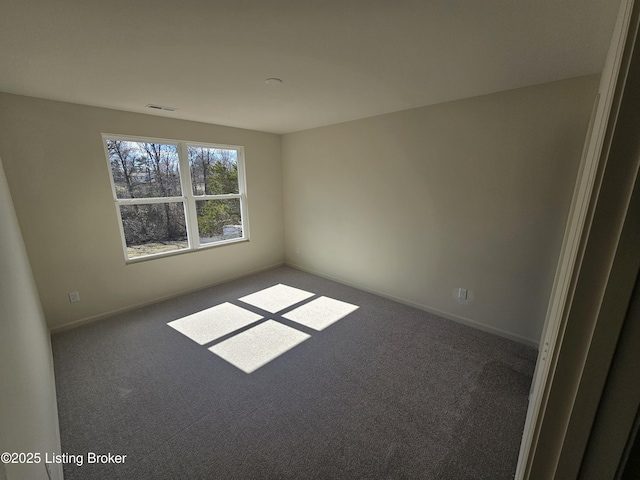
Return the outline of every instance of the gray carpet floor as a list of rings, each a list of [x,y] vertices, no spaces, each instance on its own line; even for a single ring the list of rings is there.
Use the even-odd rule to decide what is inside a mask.
[[[536,355],[535,349],[285,266],[52,335],[52,341],[63,452],[84,456],[84,465],[65,464],[65,479],[489,479],[511,479],[514,475]],[[311,336],[306,340],[248,375],[207,348],[234,336],[236,332],[202,346],[166,324],[227,301],[263,315],[264,311],[237,299],[279,283],[315,293],[306,303],[322,295],[360,307],[322,331],[313,330],[283,317],[294,306],[267,317]],[[124,464],[86,464],[88,452],[128,455]]]

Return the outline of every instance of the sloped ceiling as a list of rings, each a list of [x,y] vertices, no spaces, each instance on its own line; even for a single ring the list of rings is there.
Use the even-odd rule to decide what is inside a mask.
[[[620,2],[608,0],[312,0],[185,0],[178,2],[143,0],[1,0],[0,27],[0,91],[43,98],[200,121],[276,133],[284,133],[540,83],[601,72]],[[154,111],[144,107],[151,103],[178,108],[175,112]],[[269,86],[264,81],[271,76],[284,80],[280,86]]]

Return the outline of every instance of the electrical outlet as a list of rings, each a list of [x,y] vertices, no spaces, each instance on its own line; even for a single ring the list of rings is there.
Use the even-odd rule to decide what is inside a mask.
[[[466,288],[459,288],[457,287],[452,289],[451,294],[454,301],[461,305],[467,305],[474,300],[474,292]]]
[[[79,291],[75,291],[69,293],[69,300],[71,303],[75,303],[80,301]]]

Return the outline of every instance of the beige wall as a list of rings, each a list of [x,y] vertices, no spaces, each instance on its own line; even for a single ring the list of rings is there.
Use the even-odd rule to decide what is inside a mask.
[[[4,94],[0,94],[0,154],[4,160],[6,174],[46,318],[52,328],[174,295],[282,263],[284,259],[280,136],[238,129]],[[121,241],[101,137],[102,133],[134,135],[204,142],[244,145],[245,151],[251,241],[127,265],[124,260]],[[79,290],[81,302],[69,304],[68,292]]]
[[[286,260],[289,264],[361,287],[534,345],[539,341],[588,122],[598,85],[598,76],[589,76],[411,110],[285,135],[282,144],[283,156]],[[471,300],[464,302],[453,298],[454,288],[468,288]]]
[[[60,446],[52,355],[49,334],[41,307],[4,173],[0,159],[0,411],[0,452],[60,452]],[[14,480],[47,479],[44,464],[21,465],[8,464],[6,468],[7,479]],[[54,465],[53,478],[61,478],[61,469]],[[4,466],[0,466],[0,478],[3,478]]]
[[[282,263],[286,257],[287,263],[533,344],[539,339],[591,106],[597,87],[597,75],[510,91],[280,136],[219,126],[0,94],[0,150],[46,317],[51,328],[121,310]],[[126,134],[245,145],[251,242],[125,265],[100,133]],[[453,299],[454,288],[468,288],[470,300]],[[82,301],[71,305],[66,294],[78,289]],[[285,236],[283,245],[283,191]]]

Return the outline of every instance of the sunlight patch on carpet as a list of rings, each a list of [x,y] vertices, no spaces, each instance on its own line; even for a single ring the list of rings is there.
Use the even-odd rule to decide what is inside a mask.
[[[230,303],[227,302],[176,320],[168,323],[168,325],[197,343],[203,345],[233,332],[263,318],[262,316]]]
[[[327,297],[322,296],[287,313],[282,315],[282,317],[288,319],[315,330],[321,331],[359,308],[358,306]]]
[[[314,294],[300,289],[281,284],[278,284],[273,286],[240,298],[239,300],[271,313],[275,313],[295,304],[314,296]]]
[[[310,335],[272,320],[267,321],[234,336],[209,348],[209,350],[233,365],[247,373],[251,373],[309,338]]]
[[[287,323],[284,319],[294,322],[300,325],[320,332],[355,311],[359,306],[328,297],[320,296],[301,305],[297,305],[318,295],[307,291],[282,284],[277,284],[242,297],[238,300],[259,309],[257,314],[233,303],[226,302],[167,323],[171,327],[202,346],[216,341],[220,342],[209,347],[210,351],[246,373],[251,373],[308,339],[310,335]],[[277,312],[296,306],[294,309],[280,316]]]

